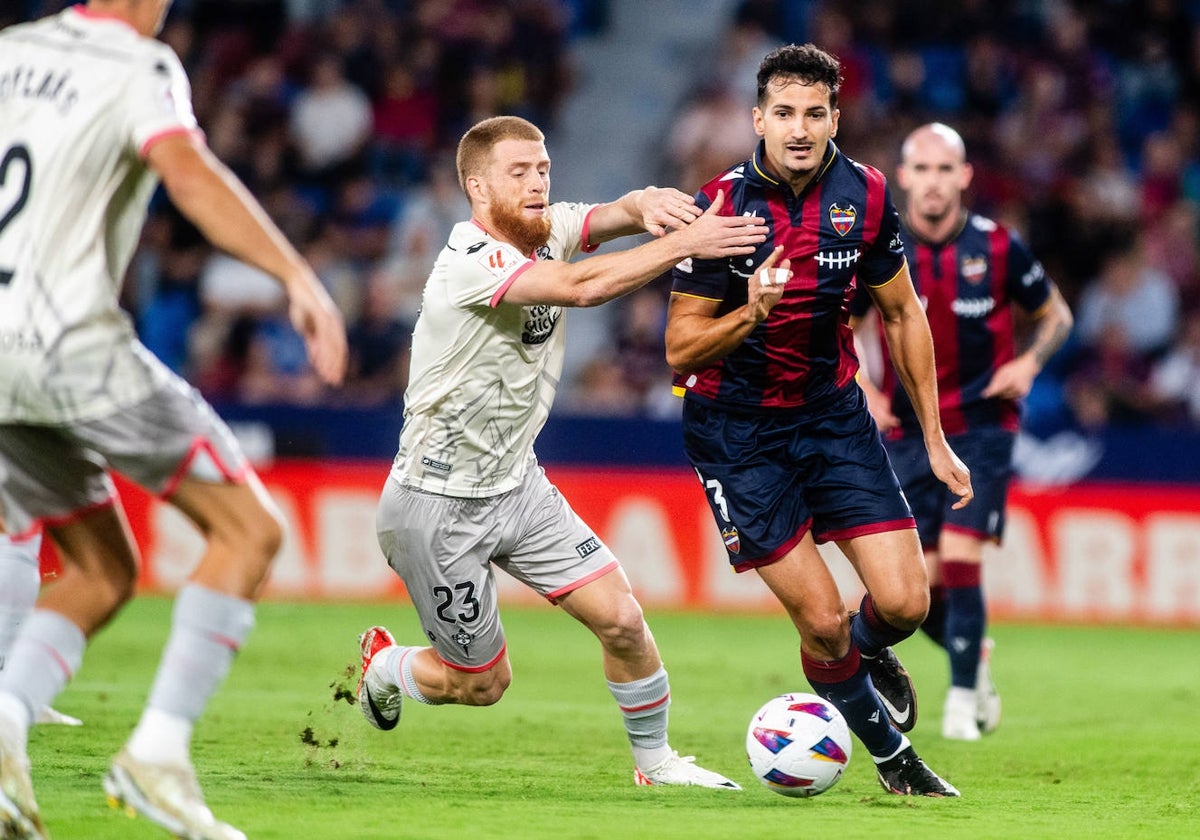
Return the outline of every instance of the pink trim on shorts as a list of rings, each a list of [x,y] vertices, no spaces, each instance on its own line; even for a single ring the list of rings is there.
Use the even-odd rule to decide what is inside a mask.
[[[168,498],[177,488],[187,474],[193,462],[201,450],[205,451],[216,465],[227,482],[235,484],[244,483],[246,475],[246,469],[244,465],[235,471],[224,462],[210,441],[201,435],[197,435],[187,453],[174,473],[159,494],[159,498]]]
[[[164,129],[152,135],[139,147],[138,154],[140,158],[145,159],[149,152],[152,146],[169,137],[185,134],[193,135],[205,143],[205,135],[203,131],[197,128],[189,128],[179,125]]]
[[[917,528],[915,519],[910,518],[887,521],[822,533],[821,535],[814,535],[817,543],[823,543],[880,533]]]
[[[115,506],[118,498],[114,495],[102,501],[91,504],[60,516],[39,518],[35,519],[29,529],[18,534],[10,535],[11,540],[22,541],[30,539],[40,531],[72,523],[98,511]]]
[[[448,667],[454,670],[467,673],[480,673],[488,670],[495,666],[505,654],[506,650],[506,645],[504,645],[496,656],[492,660],[485,664],[480,666],[464,666],[449,661],[439,655],[439,659]]]
[[[572,583],[546,594],[545,596],[550,603],[557,605],[558,599],[567,594],[615,570],[619,567],[619,563],[615,559],[605,566]]]
[[[518,277],[534,265],[534,260],[528,260],[511,274],[493,295],[489,302],[490,307],[495,308],[501,301],[504,295]]]
[[[733,563],[733,568],[736,573],[741,573],[777,562],[799,544],[812,525],[812,520],[809,516],[791,538],[773,551],[762,557],[739,561]]]

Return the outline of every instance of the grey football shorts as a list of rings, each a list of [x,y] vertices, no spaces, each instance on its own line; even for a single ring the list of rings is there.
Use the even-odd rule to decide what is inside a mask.
[[[6,530],[16,537],[36,530],[39,523],[54,525],[113,502],[116,491],[107,470],[115,470],[155,495],[168,498],[183,477],[222,483],[245,482],[248,464],[232,432],[195,390],[176,377],[143,401],[107,417],[58,425],[0,424],[0,506]]]
[[[391,477],[386,483],[377,510],[377,530],[381,548],[390,565],[402,579],[419,616],[423,630],[444,663],[457,670],[480,673],[496,664],[506,649],[498,608],[493,564],[554,603],[556,599],[619,567],[614,555],[572,509],[538,465],[532,465],[520,486],[502,495],[481,499],[448,497],[406,487]]]

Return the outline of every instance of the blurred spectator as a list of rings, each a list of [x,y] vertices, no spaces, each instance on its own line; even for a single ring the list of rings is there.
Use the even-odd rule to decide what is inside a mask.
[[[696,193],[712,175],[745,158],[746,148],[753,148],[756,140],[748,101],[754,101],[736,93],[729,85],[715,84],[698,88],[696,96],[673,123],[667,141],[671,159],[680,164],[679,172],[669,180],[678,188],[690,194]]]
[[[1118,342],[1113,336],[1119,334],[1119,342],[1135,357],[1149,358],[1162,353],[1173,339],[1179,316],[1178,292],[1166,273],[1148,264],[1137,233],[1129,232],[1127,236],[1114,242],[1111,251],[1104,260],[1100,277],[1082,292],[1077,310],[1078,335],[1086,346],[1113,348]]]
[[[1152,410],[1161,418],[1171,422],[1190,422],[1200,427],[1200,308],[1190,313],[1183,325],[1179,342],[1162,358],[1156,363],[1151,371],[1146,395]]]
[[[302,172],[310,182],[327,189],[332,188],[364,150],[371,136],[372,118],[370,102],[364,92],[346,80],[342,67],[342,58],[335,53],[323,53],[316,61],[312,69],[310,83],[296,97],[290,120],[291,135],[298,148]]]
[[[399,289],[385,271],[374,271],[365,286],[361,315],[348,331],[350,358],[348,375],[341,396],[354,405],[378,405],[399,401],[407,385],[408,359],[413,323],[402,319],[399,312]]]

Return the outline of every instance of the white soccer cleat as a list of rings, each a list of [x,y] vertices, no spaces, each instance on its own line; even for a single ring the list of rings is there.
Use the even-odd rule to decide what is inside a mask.
[[[975,719],[976,703],[974,690],[961,688],[952,686],[947,695],[943,710],[942,734],[945,739],[964,741],[978,741],[981,737],[979,727]]]
[[[61,712],[49,706],[43,706],[37,713],[34,720],[35,724],[48,725],[59,725],[77,727],[82,725],[82,721],[79,719]]]
[[[741,790],[740,786],[719,774],[705,769],[695,764],[695,757],[691,756],[682,757],[674,750],[671,755],[655,766],[645,770],[635,767],[634,772],[634,781],[636,785],[646,786],[663,785],[692,786],[730,790]]]
[[[17,736],[5,722],[0,721],[0,833],[4,840],[48,840],[49,836],[41,822],[31,782],[29,761],[23,750],[17,748]]]
[[[137,761],[124,749],[114,758],[103,784],[110,806],[123,809],[131,816],[140,815],[158,824],[182,840],[246,840],[245,834],[232,826],[217,820],[204,802],[194,771],[190,764],[176,765],[153,764]]]
[[[976,682],[976,710],[975,714],[977,725],[981,733],[990,734],[998,728],[1002,712],[1001,699],[991,675],[990,660],[995,643],[992,638],[984,638],[982,644]]]
[[[359,636],[360,650],[362,658],[361,674],[356,693],[360,710],[367,721],[375,728],[386,731],[395,728],[399,721],[402,707],[403,693],[395,683],[387,680],[381,672],[382,660],[376,663],[376,656],[381,652],[396,645],[395,640],[386,628],[375,625]]]

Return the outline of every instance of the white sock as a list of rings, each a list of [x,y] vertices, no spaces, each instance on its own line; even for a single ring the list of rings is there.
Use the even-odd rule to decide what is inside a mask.
[[[32,723],[32,715],[27,705],[18,697],[10,692],[0,691],[0,721],[10,723],[10,729],[15,735],[18,741],[16,745],[22,753],[25,751],[29,729]]]
[[[420,690],[411,670],[412,657],[422,648],[412,646],[393,646],[391,650],[386,651],[382,666],[385,674],[394,680],[396,685],[404,695],[422,704],[435,705],[435,702],[425,697]]]
[[[0,533],[0,669],[2,669],[18,633],[20,626],[31,613],[40,590],[40,573],[38,557],[41,541],[40,534],[29,540],[15,541],[6,534]]]

